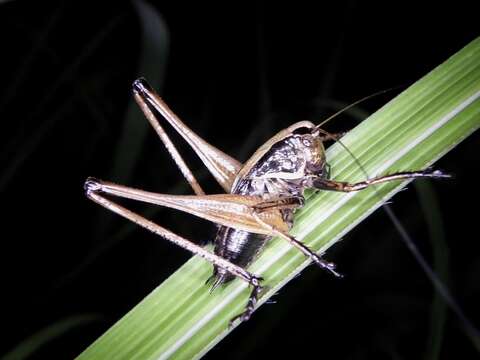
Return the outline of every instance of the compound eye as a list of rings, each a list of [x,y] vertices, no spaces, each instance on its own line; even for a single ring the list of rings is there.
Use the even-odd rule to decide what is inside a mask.
[[[313,142],[312,143],[312,139],[309,137],[304,136],[302,139],[302,141],[303,145],[307,147],[311,147]]]

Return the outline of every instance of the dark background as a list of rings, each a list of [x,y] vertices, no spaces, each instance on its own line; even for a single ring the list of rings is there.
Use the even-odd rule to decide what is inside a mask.
[[[0,191],[2,242],[2,327],[5,331],[0,351],[4,354],[25,338],[50,325],[65,324],[66,330],[35,352],[33,358],[71,358],[80,352],[189,258],[189,254],[112,215],[85,199],[82,188],[85,177],[93,176],[163,193],[189,193],[184,181],[131,99],[131,82],[141,75],[149,79],[170,105],[198,134],[243,162],[268,136],[296,121],[306,119],[318,122],[340,107],[381,89],[411,84],[478,36],[478,12],[466,2],[457,1],[444,8],[436,2],[422,8],[415,2],[324,2],[314,5],[300,2],[264,3],[193,4],[186,2],[156,2],[152,8],[142,2],[39,2],[13,1],[0,5],[1,60],[0,117],[2,124],[0,147]],[[302,357],[365,359],[473,358],[477,354],[457,317],[447,310],[445,326],[430,326],[432,287],[382,211],[376,213],[330,251],[327,257],[335,261],[346,279],[337,280],[311,267],[274,297],[277,304],[264,306],[205,357],[242,359],[268,351],[270,356],[283,356],[287,349]],[[480,326],[478,303],[480,299],[477,218],[478,193],[473,172],[478,168],[478,134],[473,135],[440,161],[437,166],[457,175],[455,180],[433,184],[439,203],[448,250],[440,249],[449,259],[441,262],[448,267],[449,285],[470,320]],[[393,206],[427,259],[432,262],[432,245],[414,187],[396,196]],[[151,214],[155,220],[200,242],[210,236],[211,226],[163,209]],[[199,161],[181,146],[209,193],[221,190],[206,174]],[[327,127],[332,131],[349,129],[359,121],[353,117],[341,116]],[[395,92],[366,101],[361,107],[370,113],[394,96]]]

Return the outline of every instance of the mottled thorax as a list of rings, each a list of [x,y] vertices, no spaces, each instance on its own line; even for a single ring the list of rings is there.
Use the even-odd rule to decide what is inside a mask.
[[[279,196],[291,196],[302,197],[304,188],[311,186],[313,177],[322,176],[326,165],[323,144],[319,138],[308,131],[302,134],[292,134],[276,142],[259,156],[255,159],[256,153],[253,157],[256,161],[249,160],[250,169],[243,169],[242,176],[236,179],[234,187],[231,192],[236,194],[261,196],[267,200]],[[244,268],[248,266],[258,254],[270,237],[251,233],[226,227],[220,226],[214,241],[215,245],[214,253]],[[215,282],[213,287],[232,280],[233,276],[221,268],[215,268],[214,273]],[[283,219],[290,228],[293,224],[293,209],[282,210]]]

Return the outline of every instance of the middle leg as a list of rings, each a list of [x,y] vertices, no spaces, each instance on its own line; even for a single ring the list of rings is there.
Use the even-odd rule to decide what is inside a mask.
[[[287,232],[279,229],[274,225],[268,223],[261,219],[260,214],[263,211],[256,211],[252,214],[259,224],[270,230],[272,236],[278,236],[286,240],[291,244],[298,249],[322,268],[327,270],[338,278],[343,276],[335,270],[336,268],[335,264],[327,261],[323,259],[317,254],[301,242]]]

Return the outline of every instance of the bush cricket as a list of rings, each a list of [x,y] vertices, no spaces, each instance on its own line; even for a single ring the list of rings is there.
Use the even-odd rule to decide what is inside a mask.
[[[446,178],[450,176],[439,171],[425,170],[399,172],[354,183],[331,179],[323,142],[337,139],[340,134],[329,134],[316,125],[308,121],[300,121],[279,132],[266,142],[243,164],[206,142],[185,125],[168,107],[143,78],[133,82],[134,98],[158,135],[196,195],[172,195],[149,192],[91,178],[87,179],[84,186],[87,197],[95,202],[191,252],[202,257],[213,264],[213,288],[232,281],[236,276],[251,285],[251,292],[244,311],[230,321],[230,327],[235,320],[246,321],[251,317],[262,289],[261,278],[246,270],[261,249],[272,237],[277,236],[290,243],[316,264],[336,276],[340,276],[336,271],[333,263],[327,261],[289,234],[293,221],[293,213],[304,205],[304,189],[346,192],[358,191],[383,182],[417,178]],[[176,209],[216,223],[219,227],[215,237],[213,253],[110,200],[103,194],[135,200]],[[226,193],[207,196],[193,174],[162,127],[158,114],[162,116],[189,144]]]

